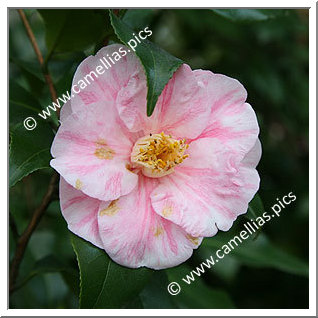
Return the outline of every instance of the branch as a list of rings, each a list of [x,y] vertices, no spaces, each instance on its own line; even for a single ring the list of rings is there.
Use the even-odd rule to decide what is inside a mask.
[[[53,176],[52,176],[46,193],[43,198],[41,203],[34,213],[29,224],[26,229],[23,233],[18,240],[16,249],[10,268],[10,274],[9,289],[10,293],[14,292],[16,280],[18,275],[20,264],[24,255],[27,245],[32,234],[35,229],[40,221],[41,218],[51,201],[55,190],[58,179],[58,174],[54,172]]]
[[[17,241],[18,237],[19,237],[17,227],[11,212],[9,210],[9,225],[11,229],[13,236],[14,240]]]
[[[27,227],[23,233],[17,240],[17,244],[15,252],[10,266],[9,281],[9,292],[11,293],[15,290],[17,277],[18,277],[19,269],[22,260],[28,243],[32,234],[36,228],[40,221],[45,211],[53,199],[56,186],[58,179],[58,175],[55,171],[50,180],[48,188],[46,193],[37,209],[35,210],[30,222]],[[52,99],[52,101],[57,101],[57,95],[53,83],[51,76],[47,68],[33,32],[23,10],[18,8],[18,12],[25,27],[26,31],[34,50],[41,67],[45,80],[49,88]],[[59,108],[57,113],[59,116]]]
[[[45,63],[43,57],[39,48],[33,32],[24,12],[22,9],[18,9],[18,12],[25,27],[28,36],[35,52],[39,62],[46,82],[49,88],[53,103],[57,100],[57,96],[51,76]],[[57,114],[59,117],[59,113],[60,109],[57,109]]]

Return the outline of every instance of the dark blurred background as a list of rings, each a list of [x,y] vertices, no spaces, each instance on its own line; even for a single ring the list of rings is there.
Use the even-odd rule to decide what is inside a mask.
[[[158,10],[127,10],[124,19],[137,31],[149,25],[153,33],[149,39],[194,68],[206,69],[238,79],[248,91],[248,101],[253,107],[259,120],[263,153],[258,169],[261,178],[260,197],[263,202],[265,210],[269,210],[277,199],[292,191],[298,199],[283,211],[281,217],[266,224],[262,230],[273,246],[308,264],[308,120],[309,116],[308,97],[309,84],[308,73],[308,10],[263,10],[266,17],[250,21],[221,10]],[[162,282],[168,278],[158,271],[140,296],[137,305],[133,301],[125,307],[160,308],[217,308],[221,306],[204,300],[205,294],[210,292],[233,308],[308,308],[308,277],[287,271],[278,266],[258,265],[230,254],[221,267],[209,270],[199,281],[205,285],[199,291],[189,286],[189,300],[176,300],[169,297]],[[21,288],[14,292],[10,300],[10,308],[78,308],[78,288],[77,265],[66,224],[60,213],[57,196],[33,235],[20,271]],[[40,73],[36,58],[16,10],[9,10],[9,34],[10,80],[31,94],[44,107],[50,104],[50,96]],[[31,215],[43,196],[52,170],[48,168],[36,172],[16,184],[10,191],[10,216],[13,226],[10,231],[10,257],[15,249],[15,232],[21,233],[29,221]],[[116,40],[109,32],[109,26],[105,21],[105,32],[86,48],[55,52],[51,57],[49,67],[59,95],[70,88],[72,77],[77,66],[86,56],[94,53],[104,44]],[[47,54],[43,17],[36,9],[25,10],[44,56]],[[43,259],[47,261],[51,258],[63,262],[60,272],[49,271],[34,265]],[[203,245],[187,263],[190,270],[204,260],[209,255]],[[233,236],[239,232],[239,224],[247,220],[242,215],[231,232]],[[65,265],[72,270],[70,276],[66,277]],[[107,14],[106,10],[96,10],[100,16]],[[149,298],[153,294],[157,299]]]

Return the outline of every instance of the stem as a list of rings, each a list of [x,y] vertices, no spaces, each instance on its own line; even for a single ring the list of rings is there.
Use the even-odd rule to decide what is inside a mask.
[[[10,211],[9,212],[9,223],[15,242],[17,241],[19,236],[18,233],[17,227],[13,217]]]
[[[49,185],[47,191],[38,207],[34,212],[30,221],[27,227],[21,236],[17,240],[17,244],[15,252],[10,266],[9,281],[9,292],[11,293],[15,290],[17,277],[19,272],[19,268],[25,252],[26,248],[31,236],[39,223],[44,213],[51,202],[54,198],[54,194],[56,187],[58,179],[58,174],[54,172],[50,180]],[[41,67],[42,72],[49,89],[53,102],[57,100],[57,96],[52,79],[37,43],[34,34],[23,10],[18,8],[18,12],[25,27],[26,31],[34,50]],[[14,224],[11,222],[12,227],[13,225],[13,230],[15,230]],[[59,108],[57,111],[57,115],[59,115]]]
[[[11,294],[15,289],[15,285],[19,270],[20,264],[24,255],[27,245],[32,234],[40,221],[41,218],[52,200],[53,195],[55,190],[58,179],[58,175],[54,172],[53,176],[52,176],[46,193],[43,198],[41,203],[36,210],[35,210],[30,222],[25,230],[18,240],[16,250],[10,266],[9,290]]]
[[[24,12],[22,9],[18,9],[18,12],[25,27],[26,31],[34,50],[41,67],[45,80],[49,88],[53,103],[57,100],[57,96],[51,76],[48,69],[45,64],[44,61],[42,54],[39,48],[33,32]],[[59,116],[60,109],[57,109],[57,115]]]

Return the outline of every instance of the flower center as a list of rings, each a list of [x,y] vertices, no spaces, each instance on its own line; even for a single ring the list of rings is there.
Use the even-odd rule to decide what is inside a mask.
[[[175,166],[183,162],[189,155],[184,153],[189,146],[189,145],[185,143],[185,139],[179,140],[174,139],[169,135],[165,135],[163,132],[159,134],[151,134],[137,140],[133,148],[131,155],[131,161],[137,166],[141,167],[144,175],[149,177],[158,178],[169,174],[173,172]]]

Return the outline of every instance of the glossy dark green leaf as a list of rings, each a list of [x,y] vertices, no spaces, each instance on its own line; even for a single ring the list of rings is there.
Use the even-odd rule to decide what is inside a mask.
[[[202,278],[198,277],[190,284],[188,284],[181,279],[184,278],[191,272],[192,268],[188,265],[182,264],[180,266],[166,270],[168,275],[169,283],[175,282],[179,284],[181,291],[176,295],[170,295],[171,299],[177,304],[179,308],[188,309],[228,309],[235,308],[234,304],[229,296],[224,290],[215,288],[209,286],[203,282]],[[176,290],[176,286],[172,289]]]
[[[11,187],[24,177],[39,169],[50,167],[49,163],[51,159],[50,149],[53,138],[53,133],[48,123],[46,124],[39,124],[34,130],[30,131],[26,130],[22,123],[16,126],[12,131],[10,135],[11,136],[11,140],[9,156],[9,186]]]
[[[64,263],[58,259],[53,255],[49,255],[41,259],[36,262],[33,268],[26,277],[25,277],[17,284],[17,288],[21,288],[24,285],[30,280],[34,277],[38,275],[50,273],[61,273],[63,276],[63,273],[67,273],[71,275],[72,275],[74,281],[74,276],[76,279],[76,273],[73,268]]]
[[[27,117],[31,116],[36,117],[38,113],[42,110],[41,106],[36,98],[29,93],[26,89],[17,84],[12,80],[10,80],[9,85],[9,122],[10,130],[17,124],[21,123]]]
[[[22,308],[26,309],[33,308],[47,308],[49,300],[48,287],[45,283],[45,279],[43,275],[36,276],[21,288],[17,289],[15,292],[10,295],[10,308]],[[27,248],[25,252],[24,257],[19,270],[21,276],[26,275],[26,273],[30,273],[36,261],[31,249]]]
[[[136,297],[132,300],[126,303],[122,308],[125,309],[144,309],[143,303],[142,302],[139,296]]]
[[[143,308],[148,309],[172,309],[177,308],[174,302],[173,297],[167,292],[167,288],[169,281],[167,275],[165,271],[161,270],[162,271],[156,271],[149,282],[142,291],[139,296],[140,299],[143,305]]]
[[[150,26],[150,23],[156,14],[157,14],[158,10],[152,9],[128,9],[125,13],[122,19],[122,21],[126,23],[130,28],[136,31],[143,30],[146,26]]]
[[[233,242],[234,249],[231,249],[230,254],[244,264],[257,267],[268,267],[277,269],[289,273],[304,276],[308,276],[308,264],[297,257],[290,254],[282,249],[277,247],[272,243],[261,233],[256,241],[250,238],[240,243],[236,246]],[[212,250],[210,255],[215,255],[216,249],[221,249],[225,245],[229,246],[229,242],[235,235],[239,235],[239,231],[234,234],[232,230],[231,233],[218,233],[214,238],[206,238],[203,240],[202,247]],[[224,257],[221,262],[226,262],[226,255]],[[246,230],[244,227],[240,230]]]
[[[148,88],[147,99],[147,115],[151,117],[157,101],[163,89],[173,74],[181,65],[183,61],[171,55],[153,43],[146,39],[138,44],[135,49],[135,53],[140,60],[145,70]],[[111,11],[110,12],[111,22],[117,36],[126,46],[133,37],[134,31],[125,23],[121,20]]]
[[[11,138],[9,156],[9,183],[10,187],[27,175],[38,169],[50,167],[49,163],[51,158],[50,149],[54,135],[48,121],[40,120],[37,114],[41,107],[37,101],[28,92],[18,85],[10,82],[10,91],[9,95],[10,111],[9,115],[10,125],[10,140]],[[37,125],[34,130],[27,130],[23,124],[24,119],[31,116],[37,121]]]
[[[245,216],[249,219],[257,218],[257,217],[262,215],[264,211],[264,207],[261,199],[259,195],[257,193],[249,204],[247,213]]]
[[[22,70],[26,71],[31,74],[39,80],[43,82],[44,84],[45,80],[39,64],[38,61],[34,60],[35,61],[22,60],[12,57],[11,59],[10,57],[10,62],[12,62],[18,66]]]
[[[10,70],[16,74],[16,77],[20,77],[25,84],[26,84],[27,88],[35,98],[40,98],[43,94],[44,89],[45,91],[45,83],[43,74],[37,61],[33,61],[33,62],[21,60],[13,58],[10,58]]]
[[[274,18],[279,16],[283,16],[288,12],[285,10],[281,10],[261,9],[213,9],[212,11],[221,16],[234,22],[246,22],[263,21]]]
[[[145,268],[137,269],[130,269],[119,265],[113,262],[107,255],[105,251],[94,246],[90,243],[72,234],[72,244],[77,257],[80,273],[80,308],[122,308],[128,302],[134,300],[136,296],[143,288],[152,275],[153,271]]]
[[[108,25],[108,17],[104,10],[57,9],[43,9],[38,10],[44,20],[46,29],[46,43],[49,56],[52,51],[58,52],[80,51],[94,44],[104,36]]]

